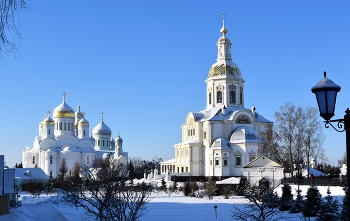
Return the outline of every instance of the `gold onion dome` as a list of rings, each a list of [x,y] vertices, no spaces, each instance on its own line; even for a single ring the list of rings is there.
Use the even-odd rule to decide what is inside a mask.
[[[53,119],[49,116],[48,117],[44,119],[43,124],[46,125],[54,125],[55,124]]]
[[[78,125],[81,126],[89,126],[89,122],[84,118],[80,120],[79,119]]]
[[[80,104],[78,104],[77,109],[77,111],[75,113],[75,117],[78,118],[83,118],[84,117],[82,112],[80,110]]]
[[[63,93],[64,97],[63,101],[59,106],[54,109],[54,115],[52,116],[56,117],[73,118],[74,118],[75,114],[74,115],[74,111],[65,101],[65,95],[67,94]]]

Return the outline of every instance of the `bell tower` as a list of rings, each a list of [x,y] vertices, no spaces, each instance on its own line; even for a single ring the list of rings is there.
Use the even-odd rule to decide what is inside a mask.
[[[218,48],[217,61],[210,67],[208,77],[205,82],[207,83],[207,89],[206,110],[214,107],[231,107],[235,106],[244,107],[244,81],[241,75],[241,72],[239,68],[236,64],[232,62],[231,53],[231,48],[232,44],[230,40],[226,35],[228,31],[225,26],[225,15],[223,12],[222,17],[222,27],[219,32],[223,35],[218,39],[217,46]]]

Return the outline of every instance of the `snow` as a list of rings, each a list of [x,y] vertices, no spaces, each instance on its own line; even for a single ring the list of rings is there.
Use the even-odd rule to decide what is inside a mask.
[[[208,220],[235,220],[231,218],[233,206],[238,206],[248,201],[244,198],[239,196],[234,196],[229,199],[225,199],[221,196],[217,196],[211,201],[207,197],[201,198],[184,197],[181,191],[177,194],[168,195],[164,193],[152,193],[151,200],[147,205],[147,211],[145,215],[140,218],[140,221],[146,221],[150,220],[154,221],[197,220],[203,221]],[[34,220],[38,221],[43,220],[63,221],[80,220],[95,220],[95,218],[86,213],[85,210],[79,207],[77,209],[73,206],[64,202],[59,194],[59,205],[56,204],[57,195],[42,195],[38,198],[34,198],[24,193],[20,193],[22,203],[22,207],[11,208],[11,213],[0,217],[2,221],[11,221],[15,220],[28,221]],[[344,192],[341,187],[331,187],[331,194],[337,198],[341,205]],[[288,216],[288,220],[301,220],[302,213],[292,214],[285,212],[286,216]],[[318,188],[322,196],[326,196],[327,186],[319,186]],[[305,196],[309,186],[300,186],[301,194]],[[298,187],[297,185],[291,185],[292,191],[295,194]],[[274,190],[281,196],[281,185]],[[217,206],[217,219],[215,216],[215,211],[214,206]],[[315,220],[314,217],[309,220]]]

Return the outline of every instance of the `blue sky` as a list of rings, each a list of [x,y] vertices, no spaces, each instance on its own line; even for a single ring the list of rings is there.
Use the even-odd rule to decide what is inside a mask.
[[[115,138],[119,130],[124,142],[124,151],[128,151],[130,156],[140,156],[146,160],[156,156],[166,160],[174,157],[173,145],[181,142],[181,128],[187,112],[205,110],[205,81],[210,67],[216,60],[217,51],[216,42],[221,35],[219,31],[222,25],[221,14],[226,13],[225,22],[232,45],[233,62],[240,67],[245,83],[245,108],[256,106],[258,112],[268,119],[274,121],[273,113],[287,101],[300,106],[317,105],[311,89],[323,76],[323,71],[327,71],[327,76],[342,87],[338,96],[335,117],[342,118],[346,108],[350,106],[350,28],[349,1],[204,1],[98,1],[30,1],[33,10],[20,13],[19,29],[24,39],[17,41],[20,54],[16,59],[12,55],[6,56],[0,66],[0,85],[2,89],[0,117],[1,122],[0,137],[2,144],[0,154],[4,154],[8,167],[22,160],[22,152],[26,146],[32,146],[35,137],[38,133],[38,126],[47,110],[51,111],[62,102],[62,93],[67,92],[67,102],[74,110],[80,100],[82,111],[86,112],[86,118],[90,123],[90,130],[99,123],[103,111],[105,123],[112,129]],[[330,163],[335,165],[345,152],[345,134],[336,132],[332,129],[324,129],[326,139],[324,145]]]

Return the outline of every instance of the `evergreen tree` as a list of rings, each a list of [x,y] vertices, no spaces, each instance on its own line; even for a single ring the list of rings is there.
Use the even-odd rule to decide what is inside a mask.
[[[165,191],[167,188],[166,183],[164,177],[161,179],[161,190]]]
[[[327,195],[321,202],[320,210],[318,214],[317,215],[316,220],[324,221],[331,220],[336,220],[338,217],[338,206],[337,201],[331,194],[330,188],[328,187],[327,191]]]
[[[290,205],[293,199],[292,191],[291,190],[291,186],[287,183],[281,187],[282,189],[282,194],[280,208],[281,211],[286,211],[290,209],[291,207],[291,205]]]
[[[243,191],[244,193],[250,186],[250,182],[249,184],[248,180],[246,176],[241,176],[240,179],[240,181],[238,185],[237,186],[237,195],[241,196],[243,195]]]
[[[127,169],[128,171],[128,175],[129,179],[133,179],[136,178],[136,175],[133,163],[131,162],[133,161],[129,161]]]
[[[68,171],[68,169],[66,164],[66,160],[64,157],[61,162],[61,164],[59,168],[57,177],[60,183],[63,184],[64,180],[65,177]]]
[[[318,187],[312,186],[308,189],[305,202],[303,209],[303,215],[306,217],[311,217],[316,216],[320,209],[321,201],[321,197],[322,197],[317,188]]]
[[[187,181],[184,183],[183,192],[185,196],[189,196],[191,192],[190,182],[188,181]]]
[[[304,202],[303,204],[303,199],[301,195],[301,191],[302,192],[299,188],[297,191],[297,195],[296,199],[291,205],[290,213],[298,213],[302,211],[303,206]]]
[[[341,206],[340,219],[342,221],[347,221],[348,219],[348,199],[349,195],[348,190],[346,187],[344,187],[345,195],[343,198],[343,201]]]

